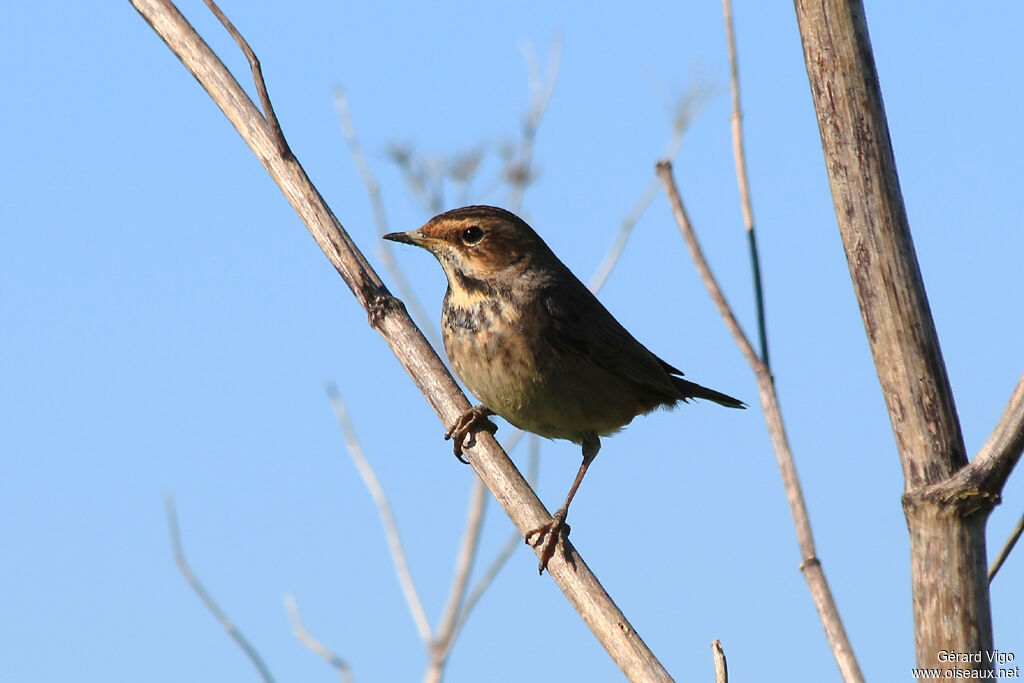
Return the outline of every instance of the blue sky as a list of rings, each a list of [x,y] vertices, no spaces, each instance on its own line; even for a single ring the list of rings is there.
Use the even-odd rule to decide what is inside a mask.
[[[454,460],[437,421],[262,168],[213,104],[128,3],[69,3],[57,17],[28,2],[9,6],[0,47],[6,162],[0,170],[0,379],[0,551],[2,679],[16,681],[255,681],[255,672],[185,585],[172,563],[161,499],[175,496],[188,559],[214,595],[262,654],[278,680],[334,681],[334,674],[291,636],[280,597],[295,594],[310,630],[352,663],[358,682],[419,678],[426,658],[400,594],[372,503],[345,451],[323,386],[337,382],[396,513],[428,615],[437,623],[447,592],[473,473]],[[428,218],[385,153],[396,140],[443,157],[482,147],[489,156],[471,200],[503,205],[509,193],[492,182],[498,145],[515,137],[528,100],[522,44],[531,43],[545,59],[554,34],[563,42],[560,77],[536,142],[537,181],[526,192],[523,214],[581,279],[594,272],[669,139],[669,104],[695,82],[712,83],[718,92],[691,127],[675,166],[681,190],[714,269],[749,333],[753,331],[752,295],[729,139],[728,69],[719,3],[708,1],[626,7],[616,3],[420,3],[394,7],[324,3],[227,3],[223,7],[256,50],[292,148],[357,244],[379,265],[372,211],[338,125],[330,91],[343,85],[395,230],[415,228]],[[773,367],[823,564],[865,675],[872,680],[906,680],[913,658],[908,554],[900,468],[839,242],[792,8],[786,3],[737,2],[735,11],[751,182],[767,299]],[[794,534],[759,409],[738,413],[702,403],[640,419],[605,444],[572,508],[573,540],[642,636],[677,679],[712,680],[711,639],[722,639],[735,680],[791,681],[839,680],[801,574]],[[867,13],[907,209],[969,450],[982,445],[1024,368],[1018,193],[1022,171],[1020,64],[1024,10],[1017,4],[869,3]],[[758,404],[753,379],[702,289],[661,195],[639,224],[601,299],[636,336],[692,379]],[[452,653],[448,680],[618,680],[616,669],[547,577],[537,578],[533,554],[522,547],[478,606]],[[1024,562],[1017,552],[992,588],[996,647],[1024,657]],[[539,495],[556,507],[580,461],[576,445],[543,442]],[[396,254],[432,317],[438,314],[445,281],[433,258],[407,247]],[[244,60],[200,2],[187,2],[183,11],[249,88]],[[1020,515],[1024,484],[1018,472],[988,524],[993,556]],[[511,525],[494,505],[485,524],[481,565],[503,544]]]

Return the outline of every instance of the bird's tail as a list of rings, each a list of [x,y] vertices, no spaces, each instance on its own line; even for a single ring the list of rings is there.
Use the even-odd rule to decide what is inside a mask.
[[[725,394],[684,379],[676,377],[672,377],[673,383],[685,399],[691,398],[704,399],[712,401],[726,407],[743,409],[747,406],[741,401]]]

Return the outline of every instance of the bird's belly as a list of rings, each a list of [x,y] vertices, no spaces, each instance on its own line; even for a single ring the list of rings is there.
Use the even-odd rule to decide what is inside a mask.
[[[453,368],[466,387],[488,408],[515,426],[548,438],[563,438],[579,443],[587,432],[605,435],[617,431],[627,424],[640,412],[632,398],[635,388],[616,376],[580,357],[564,354],[548,345],[536,335],[526,334],[515,324],[502,325],[482,324],[493,321],[488,314],[475,317],[480,324],[473,326],[447,324],[452,316],[446,316],[443,332],[446,351]]]

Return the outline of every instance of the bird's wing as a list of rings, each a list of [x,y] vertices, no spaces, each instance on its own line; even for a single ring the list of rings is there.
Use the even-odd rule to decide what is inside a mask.
[[[584,285],[572,276],[574,282],[563,282],[545,292],[541,300],[550,321],[546,333],[550,344],[566,352],[582,355],[597,365],[654,391],[664,393],[667,398],[681,398],[669,374],[683,374],[657,357],[633,337],[611,314]]]

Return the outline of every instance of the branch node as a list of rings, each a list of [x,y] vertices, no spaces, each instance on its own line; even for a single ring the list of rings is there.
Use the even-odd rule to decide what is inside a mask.
[[[799,571],[803,572],[812,567],[821,567],[821,563],[819,559],[815,556],[811,556],[806,558],[802,561],[798,567]]]
[[[910,490],[903,494],[902,501],[905,512],[909,515],[912,511],[925,506],[935,508],[939,514],[946,513],[964,518],[978,513],[986,515],[1001,502],[1000,492],[984,490],[975,479],[975,473],[968,466],[955,476],[943,482]]]
[[[378,291],[368,298],[367,312],[369,325],[378,331],[385,317],[392,314],[405,311],[405,306],[403,302],[389,293],[386,289]]]

